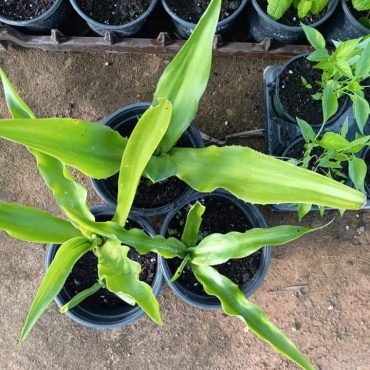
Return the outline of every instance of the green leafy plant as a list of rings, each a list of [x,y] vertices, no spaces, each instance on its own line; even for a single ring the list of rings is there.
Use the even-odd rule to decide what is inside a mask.
[[[360,24],[361,22],[365,27],[370,28],[370,1],[368,0],[352,0],[352,4],[353,8],[359,12],[364,12],[365,14],[360,16],[359,20]]]
[[[267,14],[271,16],[273,19],[277,20],[281,19],[288,10],[292,7],[297,10],[298,18],[305,18],[309,14],[315,15],[320,13],[328,4],[330,0],[267,0],[268,5],[267,10]]]
[[[326,47],[326,43],[324,38],[319,31],[311,27],[301,24],[308,40],[315,50],[306,58],[315,63],[314,68],[322,70],[322,78],[318,83],[322,89],[312,97],[317,100],[322,100],[323,112],[323,119],[324,123],[337,112],[339,98],[349,97],[353,105],[353,110],[358,127],[361,133],[369,117],[370,111],[369,102],[365,99],[364,90],[366,86],[365,82],[370,76],[370,38],[367,37],[335,43],[335,48],[331,53]]]

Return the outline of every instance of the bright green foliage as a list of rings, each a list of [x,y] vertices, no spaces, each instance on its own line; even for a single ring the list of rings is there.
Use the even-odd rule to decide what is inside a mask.
[[[98,282],[94,284],[94,285],[87,289],[79,293],[70,300],[70,301],[60,308],[60,313],[65,313],[78,305],[82,302],[87,298],[93,295],[99,291],[102,287],[102,285]]]
[[[364,96],[365,81],[370,77],[370,38],[367,37],[340,42],[335,43],[335,50],[330,53],[326,48],[325,40],[318,30],[302,24],[302,27],[310,44],[315,48],[315,51],[308,56],[307,59],[316,63],[314,67],[322,70],[322,78],[320,82],[321,92],[316,93],[313,97],[317,100],[322,99],[324,124],[338,111],[338,100],[347,96],[351,99],[355,117],[359,129],[362,134],[365,125],[369,117],[370,111],[369,103]]]
[[[162,324],[159,309],[159,305],[154,295],[150,286],[144,282],[140,281],[139,278],[141,267],[139,263],[131,260],[127,257],[129,248],[118,242],[107,240],[104,245],[94,251],[98,258],[98,271],[100,282],[105,285],[108,290],[115,293],[116,295],[129,304],[134,305],[136,302],[157,324]]]
[[[126,146],[122,159],[118,183],[118,196],[116,213],[113,220],[122,226],[124,226],[133,203],[138,185],[144,170],[166,132],[170,122],[172,110],[172,105],[168,100],[160,99],[158,106],[149,108],[141,117],[134,129]]]
[[[288,10],[293,6],[297,11],[299,18],[303,18],[310,14],[319,14],[328,4],[329,0],[267,0],[268,3],[267,12],[273,19],[277,20],[281,19]]]
[[[21,333],[20,342],[24,341],[32,328],[38,319],[61,290],[74,265],[80,257],[86,253],[91,247],[91,242],[83,237],[76,237],[66,242],[59,248],[53,261],[49,267],[30,309]]]
[[[353,7],[358,11],[370,11],[370,0],[352,0]]]
[[[242,200],[259,204],[300,203],[315,204],[342,209],[358,209],[365,203],[365,195],[331,179],[303,169],[245,147],[234,146],[222,147],[211,146],[206,148],[198,149],[174,148],[170,154],[177,167],[177,176],[199,192],[211,192],[218,188],[224,188]]]
[[[211,266],[221,264],[231,259],[238,259],[246,257],[259,250],[265,245],[276,246],[286,244],[318,229],[314,229],[305,227],[291,226],[279,226],[266,229],[254,228],[243,233],[237,232],[232,232],[225,235],[221,234],[213,234],[208,236],[201,241],[197,247],[189,249],[188,252],[190,255],[192,264],[201,265],[209,265]]]
[[[159,148],[162,152],[167,153],[176,143],[193,120],[198,109],[199,102],[207,86],[211,68],[213,40],[221,8],[221,0],[212,0],[189,39],[165,70],[158,83],[154,98],[153,105],[157,105],[161,98],[168,99],[172,104],[173,108],[173,112],[169,128]]]
[[[347,174],[344,170],[345,164],[349,170],[348,174],[356,189],[364,193],[364,183],[367,170],[367,166],[363,159],[357,157],[358,153],[366,146],[370,146],[370,136],[359,136],[354,140],[350,142],[346,138],[348,130],[348,121],[345,122],[340,133],[326,132],[319,138],[308,123],[300,119],[296,119],[305,141],[305,152],[302,159],[295,161],[296,165],[318,172],[325,175],[330,178],[340,179],[346,182]],[[302,217],[307,209],[301,208]]]
[[[226,277],[222,275],[215,269],[209,266],[200,266],[191,264],[191,267],[197,279],[203,286],[206,292],[210,295],[216,296],[220,301],[224,312],[231,316],[236,316],[244,322],[252,332],[256,334],[259,338],[264,340],[271,344],[275,350],[292,360],[303,369],[312,370],[316,369],[310,363],[285,334],[271,323],[263,312],[258,307],[247,300],[236,284]]]
[[[187,215],[187,219],[185,225],[181,240],[188,248],[195,247],[196,243],[198,239],[199,230],[202,220],[202,216],[205,211],[205,207],[198,202],[192,206]]]
[[[77,236],[81,236],[81,233],[68,222],[57,217],[35,208],[23,206],[15,204],[10,204],[0,201],[0,230],[4,231],[13,237],[24,241],[42,243],[50,242],[59,244]]]

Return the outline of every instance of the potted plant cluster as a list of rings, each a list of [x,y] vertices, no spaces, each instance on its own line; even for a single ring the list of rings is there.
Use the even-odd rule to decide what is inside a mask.
[[[283,67],[278,66],[270,67],[265,71],[267,127],[268,134],[267,145],[267,152],[285,158],[294,158],[290,162],[321,173],[329,177],[346,182],[350,181],[357,189],[364,192],[364,183],[366,172],[366,165],[362,157],[363,149],[369,145],[369,136],[362,135],[368,131],[366,127],[369,117],[368,81],[370,74],[370,40],[366,37],[336,43],[333,52],[328,50],[323,36],[315,29],[302,25],[307,38],[314,49],[312,54],[295,57]],[[311,208],[306,204],[306,210]],[[298,209],[302,212],[302,205]]]
[[[203,289],[201,296],[215,296],[226,314],[239,317],[251,330],[281,353],[305,369],[314,369],[310,363],[281,331],[271,324],[261,310],[245,298],[257,287],[267,268],[269,251],[264,247],[285,244],[315,230],[294,226],[282,226],[267,228],[257,209],[243,202],[267,204],[284,202],[310,204],[345,209],[359,209],[366,199],[362,193],[335,180],[241,146],[196,148],[179,147],[175,146],[193,120],[210,75],[213,39],[221,8],[221,0],[212,0],[191,36],[160,78],[152,104],[141,116],[129,136],[125,137],[106,125],[67,118],[38,119],[16,93],[3,73],[2,77],[7,103],[13,118],[0,120],[0,137],[24,145],[35,156],[40,173],[67,217],[67,221],[30,207],[1,203],[0,229],[22,240],[60,245],[47,271],[30,309],[21,336],[21,342],[25,339],[38,319],[55,297],[68,291],[68,278],[77,263],[89,253],[95,269],[92,273],[91,286],[70,296],[64,301],[61,310],[65,312],[74,309],[86,310],[83,302],[104,287],[107,297],[111,293],[128,305],[137,305],[157,323],[161,323],[159,308],[155,295],[155,287],[140,279],[141,264],[148,264],[137,256],[155,252],[167,260],[178,258],[173,264],[169,263],[173,281],[181,283],[182,275],[190,272]],[[129,215],[140,181],[143,176],[155,183],[175,176],[197,191],[210,194],[193,195],[169,213],[162,229],[163,236],[150,236],[151,230],[140,220]],[[86,204],[86,190],[70,175],[70,166],[95,179],[105,179],[118,173],[117,205],[101,214],[94,209],[90,211]],[[248,258],[249,276],[245,281],[229,275],[228,262]],[[209,215],[222,215],[221,208],[227,206],[230,210],[230,219],[222,222]],[[224,189],[222,193],[213,191],[220,188]],[[240,223],[233,226],[235,219]]]

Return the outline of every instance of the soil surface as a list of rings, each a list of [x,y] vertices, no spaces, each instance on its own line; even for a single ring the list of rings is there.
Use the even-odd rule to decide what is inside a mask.
[[[232,231],[244,232],[254,227],[244,213],[234,204],[224,199],[218,198],[205,198],[198,200],[207,207],[206,208],[200,230],[198,243],[208,235],[215,233],[220,233],[225,234]],[[248,257],[236,260],[231,260],[215,267],[220,273],[230,278],[236,284],[240,286],[244,285],[250,281],[256,273],[260,265],[262,252],[259,251]],[[196,279],[188,264],[176,282],[192,293],[203,295],[207,295],[202,286]],[[187,215],[190,208],[186,206],[178,212],[169,225],[169,235],[174,236],[180,239],[185,225]],[[173,275],[183,260],[176,258],[167,261]]]
[[[324,17],[328,10],[328,6],[321,11],[321,12],[317,14],[313,14],[309,13],[303,18],[298,18],[298,10],[293,7],[287,10],[285,14],[281,18],[276,21],[283,24],[289,26],[296,27],[300,26],[301,22],[307,25],[310,25],[317,22]],[[268,4],[266,0],[258,0],[259,4],[261,8],[267,15],[267,4]]]
[[[0,246],[2,287],[0,291],[0,363],[3,370],[112,370],[124,368],[135,370],[178,370],[180,363],[182,370],[296,370],[296,366],[276,353],[270,346],[257,338],[236,318],[227,317],[221,312],[207,312],[190,307],[175,297],[167,287],[162,290],[159,300],[164,326],[158,326],[145,316],[128,328],[99,331],[81,327],[59,312],[54,302],[46,311],[22,346],[17,345],[21,327],[44,274],[45,246],[18,241],[0,232]],[[265,311],[270,320],[290,337],[319,370],[368,370],[370,362],[369,346],[370,330],[370,213],[363,210],[355,212],[347,211],[342,218],[338,212],[327,212],[323,218],[313,211],[300,225],[309,227],[320,226],[336,217],[330,226],[287,245],[273,248],[271,266],[264,282],[250,300]],[[170,60],[168,56],[93,53],[51,53],[13,50],[0,55],[0,64],[21,95],[38,117],[67,116],[98,121],[120,108],[132,103],[151,100],[159,76]],[[215,58],[212,67],[211,80],[195,121],[204,132],[217,139],[223,139],[226,135],[264,127],[262,73],[266,66],[286,62],[277,59],[236,57]],[[61,213],[50,192],[38,174],[33,157],[24,147],[0,139],[0,199],[41,208],[57,215]],[[269,225],[299,224],[295,213],[275,213],[266,206],[263,210]],[[252,146],[263,151],[264,138],[239,138],[228,142]],[[75,171],[75,176],[89,189],[89,205],[100,203],[87,178]],[[5,101],[0,97],[0,117],[9,117]]]
[[[167,3],[171,10],[182,19],[192,23],[197,23],[205,11],[209,4],[211,0],[190,0],[186,1],[178,0],[166,0]],[[222,0],[222,7],[219,20],[223,20],[231,15],[238,9],[241,4],[242,0]]]
[[[303,57],[292,61],[287,68],[285,68],[279,76],[279,93],[280,101],[285,111],[290,114],[293,118],[298,117],[305,120],[312,125],[320,125],[323,120],[323,113],[321,100],[317,101],[312,98],[312,95],[320,91],[321,89],[317,82],[321,81],[322,72],[320,70],[313,68],[314,64]],[[307,88],[303,82],[302,77],[311,85],[311,88]]]
[[[6,18],[16,20],[28,20],[33,19],[38,17],[47,11],[54,4],[56,0],[0,0],[0,15]]]
[[[153,0],[78,0],[77,3],[83,12],[92,19],[100,23],[111,25],[122,25],[133,21],[142,15],[149,7],[152,1]]]
[[[78,260],[67,280],[65,285],[65,289],[68,295],[72,298],[77,294],[90,287],[98,281],[98,268],[97,266],[98,260],[93,252],[88,252]],[[117,296],[106,289],[102,288],[97,292],[83,301],[80,306],[88,310],[100,309],[116,307],[131,307]],[[142,267],[140,275],[140,280],[152,285],[155,275],[157,267],[157,257],[155,253],[149,253],[143,257],[133,249],[130,249],[128,256],[131,260],[138,262]],[[127,222],[125,228],[130,229],[134,227],[141,228],[140,226],[131,222]],[[101,221],[109,221],[107,220],[98,220]]]

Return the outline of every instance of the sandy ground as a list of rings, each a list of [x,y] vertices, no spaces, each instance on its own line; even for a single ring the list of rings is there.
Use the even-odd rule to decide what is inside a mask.
[[[293,369],[297,367],[278,355],[266,344],[261,342],[236,319],[225,317],[221,312],[203,312],[186,306],[165,287],[161,293],[160,300],[165,325],[161,328],[144,318],[128,328],[109,331],[98,331],[82,328],[57,312],[54,303],[47,311],[21,348],[16,343],[24,319],[43,275],[45,246],[22,243],[0,234],[0,246],[2,286],[0,293],[0,369],[166,369],[246,369],[253,370],[276,369]],[[348,370],[370,370],[370,312],[369,305],[370,289],[369,212],[347,212],[342,219],[337,213],[329,213],[321,220],[316,214],[305,218],[304,225],[317,225],[336,217],[331,227],[306,237],[290,245],[274,249],[271,267],[265,282],[252,299],[266,311],[272,321],[286,332],[319,369]],[[16,51],[0,55],[2,66],[36,114],[41,117],[54,116],[69,116],[98,121],[120,107],[134,102],[150,100],[160,73],[168,62],[168,58],[149,56],[94,54],[48,54],[41,52]],[[210,85],[202,102],[197,122],[204,132],[220,139],[228,134],[263,127],[262,70],[274,60],[231,58],[215,60]],[[39,207],[58,214],[58,210],[50,194],[38,175],[33,158],[24,148],[1,140],[0,145],[0,199]],[[269,209],[263,209],[270,225],[298,222],[295,215],[274,214]],[[263,140],[254,140],[242,141],[262,150]],[[7,118],[6,106],[1,98],[0,115]],[[90,204],[97,204],[100,200],[90,193]]]

